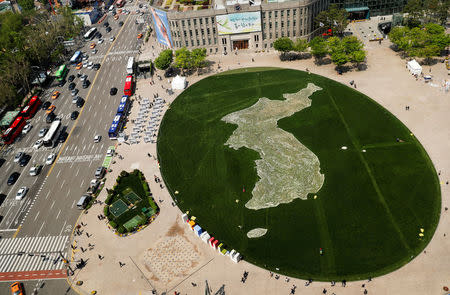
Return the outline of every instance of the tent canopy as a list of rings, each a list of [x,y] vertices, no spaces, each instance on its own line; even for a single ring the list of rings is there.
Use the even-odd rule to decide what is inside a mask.
[[[185,88],[186,86],[186,78],[178,75],[177,76],[173,78],[172,83],[172,89],[181,89],[181,90]]]
[[[412,60],[408,62],[407,65],[408,70],[414,75],[420,75],[422,71],[422,68],[419,63],[416,60]]]

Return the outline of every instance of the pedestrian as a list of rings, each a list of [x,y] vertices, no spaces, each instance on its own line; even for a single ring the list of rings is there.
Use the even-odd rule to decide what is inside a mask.
[[[449,181],[446,181],[446,185],[450,184],[449,183]]]
[[[369,293],[368,292],[367,289],[364,289],[364,293],[365,295]]]
[[[328,291],[324,288],[322,292],[324,294],[328,293],[326,292]]]
[[[346,287],[346,280],[342,280],[342,286],[345,287]]]
[[[98,256],[99,260],[101,260],[105,257],[102,257],[99,253]]]
[[[335,286],[335,281],[331,281],[331,286]]]
[[[90,236],[86,231],[86,235],[89,239]]]

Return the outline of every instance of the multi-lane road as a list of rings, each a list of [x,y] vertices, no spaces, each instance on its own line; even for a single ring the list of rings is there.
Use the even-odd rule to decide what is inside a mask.
[[[89,55],[88,61],[102,64],[98,71],[85,68],[78,70],[71,64],[68,75],[87,74],[91,84],[86,90],[81,87],[82,82],[76,77],[74,81],[86,104],[81,108],[77,108],[68,89],[68,83],[61,87],[52,87],[46,90],[41,99],[49,101],[56,106],[55,114],[62,119],[62,126],[67,126],[69,135],[66,141],[53,148],[42,147],[36,150],[32,146],[37,139],[39,130],[49,125],[45,123],[45,111],[40,110],[30,122],[33,126],[32,130],[15,143],[2,151],[1,155],[6,161],[0,169],[0,193],[6,194],[6,198],[0,207],[0,214],[3,218],[0,224],[0,281],[11,281],[28,279],[26,274],[32,275],[49,270],[56,272],[64,267],[60,253],[65,253],[69,242],[69,236],[80,213],[75,204],[87,188],[96,168],[102,165],[107,149],[116,142],[109,140],[107,132],[114,116],[121,96],[126,74],[126,65],[129,56],[137,56],[142,40],[137,40],[138,29],[143,27],[135,24],[135,19],[143,17],[133,13],[138,8],[136,2],[123,7],[131,11],[131,15],[121,15],[117,21],[109,14],[102,24],[95,25],[103,36],[104,42],[98,45],[96,39],[86,42],[81,50]],[[30,161],[24,168],[13,162],[14,155],[21,150],[32,156]],[[28,172],[32,164],[40,164],[45,166],[38,176],[32,177]],[[30,189],[23,200],[15,200],[16,191],[24,185]],[[12,172],[19,172],[20,176],[16,183],[10,187],[5,183]],[[57,158],[53,165],[44,165],[46,157],[51,153],[57,153]],[[70,114],[75,110],[81,112],[77,120],[71,121]],[[51,100],[51,95],[55,89],[62,93],[56,100]],[[107,20],[113,30],[107,34],[103,25]],[[110,90],[113,86],[119,90],[116,96],[110,96]],[[98,51],[93,55],[89,45],[94,42]],[[102,135],[102,140],[98,143],[94,143],[94,135]],[[7,288],[7,283],[1,283],[0,290]],[[115,36],[115,41],[109,42],[110,36]],[[122,27],[118,26],[119,21],[125,22]],[[147,22],[149,17],[144,16]]]

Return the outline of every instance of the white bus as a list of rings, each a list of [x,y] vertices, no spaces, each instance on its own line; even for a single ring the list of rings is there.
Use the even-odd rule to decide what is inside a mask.
[[[53,140],[61,124],[61,120],[60,119],[56,119],[51,125],[48,131],[43,139],[43,145],[49,147],[53,145]]]
[[[129,57],[127,64],[127,73],[129,74],[133,74],[134,66],[134,57]]]
[[[91,28],[84,36],[84,37],[86,41],[91,40],[93,39],[95,34],[97,30],[95,27],[93,28]]]
[[[72,64],[79,63],[77,62],[81,61],[82,57],[81,51],[76,51],[72,57],[71,56],[70,63]]]

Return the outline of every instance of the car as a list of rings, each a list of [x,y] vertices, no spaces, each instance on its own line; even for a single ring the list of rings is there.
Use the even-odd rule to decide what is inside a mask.
[[[102,135],[95,135],[94,138],[94,143],[96,143],[100,142],[102,137],[100,136]]]
[[[98,30],[96,36],[98,39],[102,39],[102,35]]]
[[[141,39],[143,36],[142,32],[141,34],[140,32],[137,36],[137,39]]]
[[[139,14],[140,12],[139,8],[138,10],[135,11],[136,14]],[[143,7],[138,7],[141,8]],[[142,6],[142,5],[141,4],[141,6]]]
[[[115,15],[114,16],[115,21],[116,20],[119,19],[119,15],[117,14]]]
[[[142,16],[144,15],[144,12],[140,12],[139,15]]]
[[[52,105],[46,110],[46,114],[50,114],[51,113],[55,110],[56,106],[54,105]]]
[[[83,68],[86,68],[88,64],[87,60],[86,62],[85,60],[83,63]]]
[[[45,101],[42,105],[41,109],[43,110],[47,110],[48,108],[51,104],[49,101]]]
[[[70,75],[68,78],[68,82],[73,82],[75,78],[75,76],[74,75]]]
[[[86,54],[84,54],[82,60],[83,61],[84,61],[88,60],[89,56]]]
[[[89,62],[87,67],[88,69],[92,69],[93,67],[93,62]]]
[[[35,165],[31,167],[29,171],[29,175],[32,176],[37,176],[40,172],[42,169],[42,165]]]
[[[69,90],[73,90],[76,86],[77,85],[73,82],[71,82],[68,87]]]
[[[92,50],[92,54],[96,54],[98,51],[96,48]]]
[[[76,69],[79,70],[83,67],[83,63],[81,62],[77,64]]]
[[[3,158],[0,158],[0,167],[4,165],[3,164],[7,161]]]
[[[107,156],[112,157],[114,154],[114,148],[108,148],[106,155]]]
[[[111,32],[112,28],[111,30],[111,27],[107,27],[106,30],[107,33]]]
[[[77,100],[76,105],[77,107],[81,108],[84,104],[84,98],[83,100],[80,96]]]
[[[90,81],[89,80],[85,80],[84,82],[83,80],[82,88],[84,89],[88,87],[89,87],[90,83]]]
[[[79,112],[77,111],[73,111],[71,114],[71,120],[76,120],[79,114]]]
[[[113,37],[112,35],[109,39],[110,42],[113,42],[115,39],[114,35]]]
[[[27,126],[26,124],[22,130],[22,134],[26,134],[32,129],[32,125],[31,124],[27,124]]]
[[[52,123],[56,117],[56,116],[52,111],[51,113],[47,115],[46,119],[46,123]]]
[[[118,88],[114,87],[110,89],[110,95],[116,95],[117,93],[117,89]]]
[[[107,27],[109,27],[109,23],[107,22],[106,22],[102,25],[106,28]]]
[[[20,152],[16,153],[16,154],[13,161],[14,163],[18,163],[25,154],[23,152]]]
[[[91,43],[90,45],[90,49],[92,49],[96,47],[96,44],[95,43]]]
[[[38,139],[33,146],[34,149],[39,149],[43,144],[43,139]]]
[[[60,133],[58,137],[58,142],[61,143],[65,142],[66,138],[67,140],[68,134],[65,130],[64,128],[63,128]]]
[[[118,23],[119,27],[122,27],[124,23],[122,22],[124,21],[121,21]]]
[[[23,295],[24,293],[23,288],[21,283],[17,281],[10,285],[10,290],[12,295]]]
[[[53,100],[57,99],[59,97],[60,93],[59,91],[54,91],[51,97]]]
[[[102,44],[104,40],[103,39],[99,39],[97,42],[98,44]]]
[[[72,98],[72,103],[75,104],[80,96],[76,96]]]
[[[98,167],[95,172],[95,177],[98,179],[103,178],[104,175],[106,171],[105,167]]]
[[[72,96],[76,96],[78,94],[79,90],[77,89],[73,89],[71,92],[71,94]]]
[[[97,71],[99,70],[100,66],[100,65],[101,64],[97,63],[93,65],[93,69]]]
[[[87,191],[88,194],[92,194],[91,195],[96,193],[100,185],[100,181],[97,179],[92,179],[88,188]]]
[[[140,3],[138,7],[141,8],[144,6],[141,4]],[[139,11],[138,9],[137,12]]]
[[[54,161],[56,157],[56,154],[54,153],[52,153],[48,155],[45,162],[46,165],[51,165]]]
[[[41,128],[43,129],[40,129],[38,136],[39,137],[44,137],[48,131],[50,129],[46,128]]]
[[[25,167],[27,165],[31,158],[31,156],[27,154],[25,154],[19,162],[20,167]]]
[[[87,79],[88,75],[84,74],[83,73],[80,77],[81,82],[82,81],[85,81]]]
[[[20,175],[21,174],[17,172],[13,172],[9,177],[7,181],[7,185],[11,186],[12,185],[16,182]]]
[[[118,9],[117,11],[120,15],[122,13],[122,9]]]
[[[20,188],[16,194],[16,195],[15,199],[18,200],[22,200],[24,198],[28,191],[28,188],[25,186],[24,186]]]
[[[116,15],[116,11],[114,9],[112,12],[113,17],[114,16]],[[108,26],[108,28],[109,28],[109,27]]]
[[[3,205],[4,200],[6,199],[6,195],[2,193],[0,193],[0,207],[2,203]],[[0,216],[0,220],[1,222],[1,218]]]

